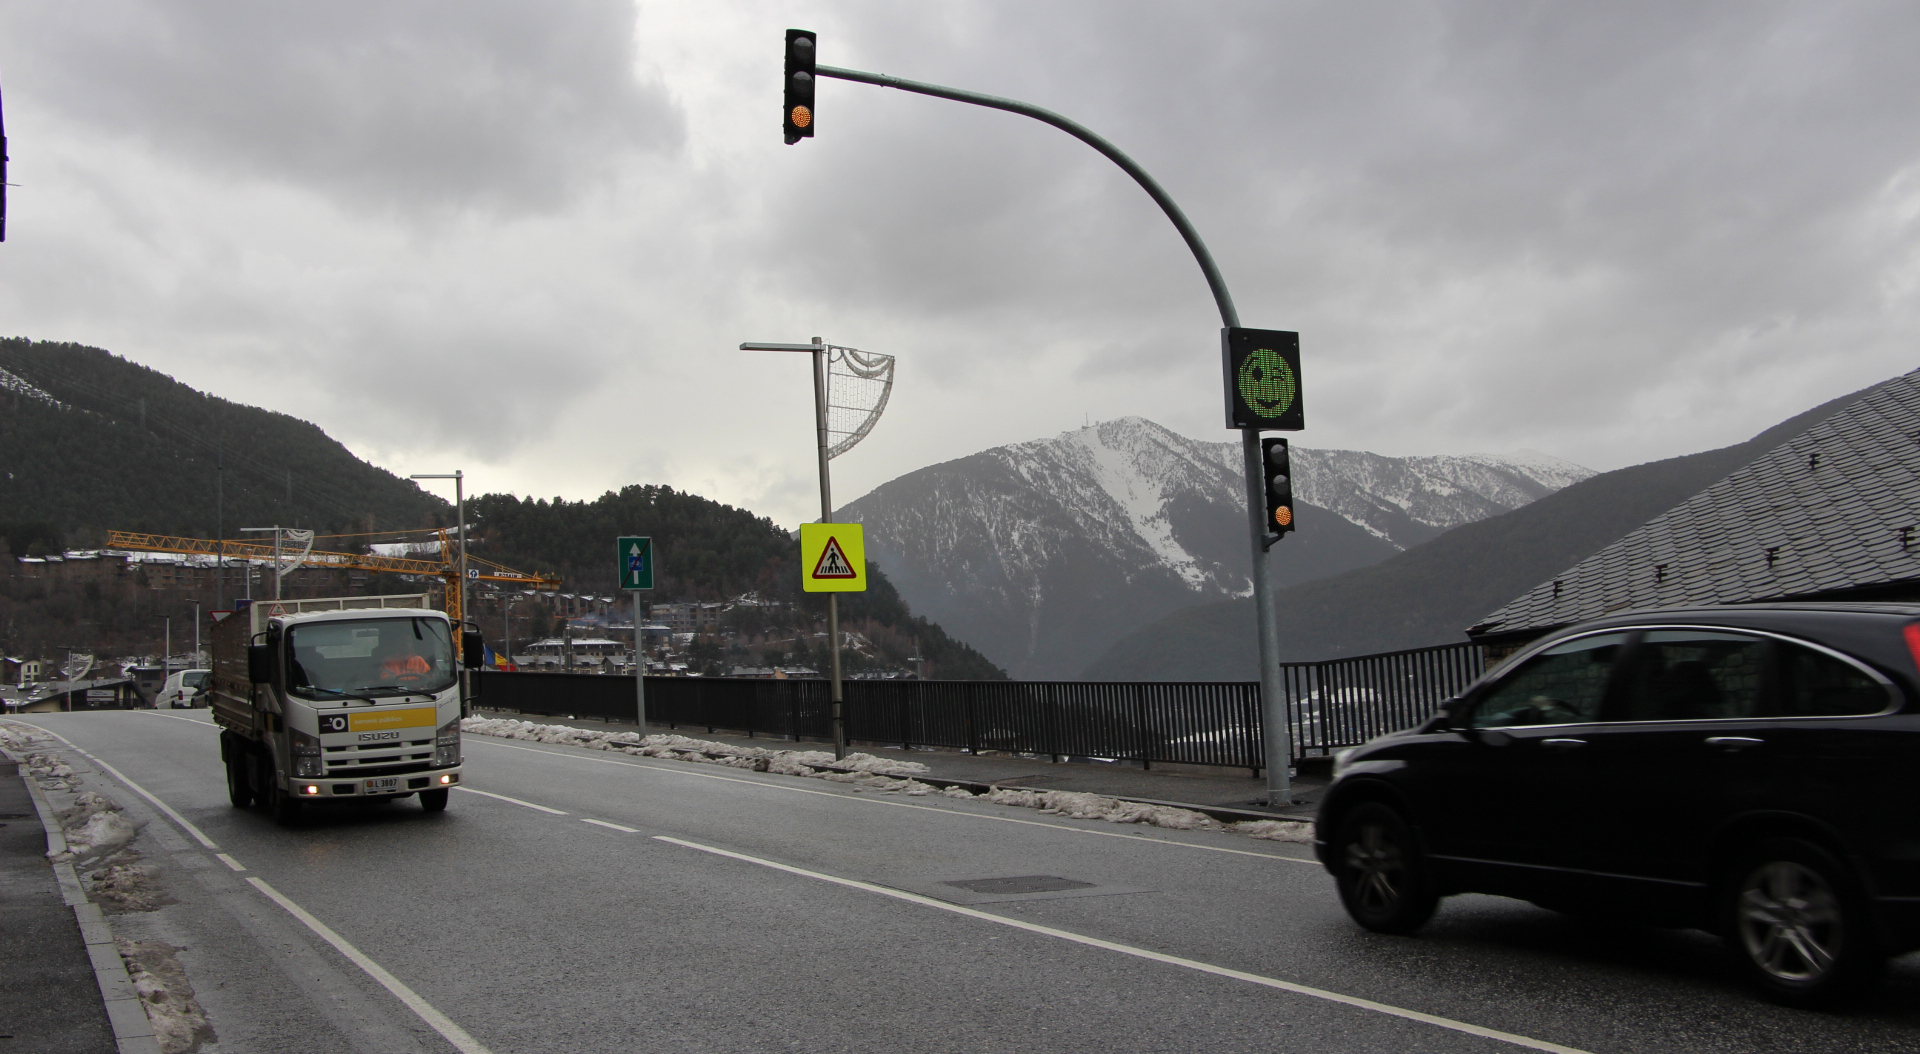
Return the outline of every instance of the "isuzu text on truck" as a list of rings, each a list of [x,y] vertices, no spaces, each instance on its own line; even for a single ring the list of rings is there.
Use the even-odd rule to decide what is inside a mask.
[[[446,614],[428,607],[428,596],[422,595],[258,601],[213,625],[210,710],[218,726],[231,803],[243,809],[257,801],[270,807],[282,824],[297,821],[307,801],[398,798],[416,794],[427,811],[442,811],[461,776],[462,667],[477,667],[481,650],[477,633],[458,636]]]

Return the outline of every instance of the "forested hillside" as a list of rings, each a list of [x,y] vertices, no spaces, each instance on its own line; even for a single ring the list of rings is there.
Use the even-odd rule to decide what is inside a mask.
[[[0,521],[38,523],[57,529],[67,547],[95,545],[101,532],[115,528],[210,536],[221,518],[232,537],[239,526],[285,524],[333,532],[345,529],[405,529],[444,524],[452,517],[449,504],[410,482],[361,460],[313,424],[282,414],[210,396],[105,350],[76,344],[0,339]]]
[[[626,534],[652,537],[656,554],[656,585],[649,600],[729,600],[751,591],[766,600],[795,605],[792,610],[808,622],[825,614],[824,596],[801,592],[797,540],[766,517],[668,487],[634,485],[590,501],[520,499],[510,495],[485,495],[470,502],[472,552],[529,571],[553,571],[562,574],[570,589],[607,594],[617,591],[615,539]],[[967,644],[951,639],[940,626],[911,613],[881,569],[870,564],[870,588],[863,594],[842,594],[840,607],[843,627],[867,636],[885,658],[900,666],[914,653],[923,657],[928,676],[946,679],[1001,679],[1006,675]],[[770,626],[745,624],[744,612],[734,618],[740,631],[763,634]],[[759,661],[764,656],[743,654],[734,658]]]

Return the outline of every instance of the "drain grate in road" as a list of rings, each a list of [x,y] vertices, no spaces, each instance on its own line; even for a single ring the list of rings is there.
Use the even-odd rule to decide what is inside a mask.
[[[1008,895],[1055,892],[1091,888],[1096,884],[1053,876],[1025,876],[948,881],[942,884],[985,895]]]

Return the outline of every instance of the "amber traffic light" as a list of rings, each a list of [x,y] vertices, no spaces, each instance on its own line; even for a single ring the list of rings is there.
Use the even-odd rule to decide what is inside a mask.
[[[1262,438],[1261,443],[1266,515],[1265,530],[1271,536],[1283,535],[1296,529],[1294,501],[1291,472],[1289,441],[1283,438]]]
[[[785,142],[789,145],[797,143],[799,139],[814,136],[814,119],[816,56],[816,34],[811,31],[790,29],[786,33],[784,100],[784,122]]]

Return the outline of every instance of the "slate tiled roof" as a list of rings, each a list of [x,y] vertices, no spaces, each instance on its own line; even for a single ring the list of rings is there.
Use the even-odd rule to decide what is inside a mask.
[[[1496,611],[1468,633],[1477,636],[1544,630],[1622,610],[1688,604],[1749,602],[1814,596],[1867,587],[1920,583],[1920,370],[1883,383],[1834,415]]]

